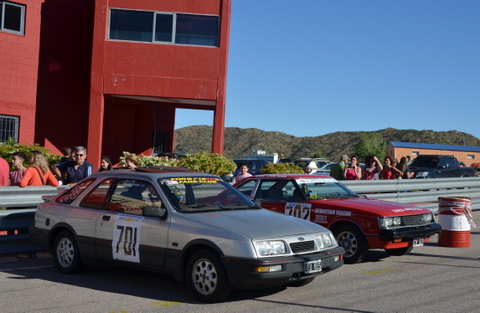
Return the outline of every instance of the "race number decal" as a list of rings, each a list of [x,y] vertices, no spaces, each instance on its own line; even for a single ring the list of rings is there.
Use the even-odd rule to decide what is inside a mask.
[[[287,203],[285,209],[285,214],[288,215],[307,220],[310,220],[311,204],[309,203]]]
[[[139,250],[141,226],[144,217],[140,216],[134,216],[122,214],[119,214],[116,219],[114,227],[112,246],[113,257],[114,259],[140,263]]]

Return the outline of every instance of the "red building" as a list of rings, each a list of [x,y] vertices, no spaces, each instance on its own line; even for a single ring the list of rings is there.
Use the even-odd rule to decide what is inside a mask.
[[[88,148],[88,160],[98,167],[101,155],[110,155],[114,161],[125,151],[147,154],[158,152],[172,152],[176,109],[207,110],[214,111],[212,152],[223,153],[226,79],[229,39],[231,0],[42,0],[20,0],[16,2],[1,1],[20,22],[0,29],[0,129],[0,141],[15,133],[19,143],[26,144],[36,142],[58,152],[64,147],[82,145]],[[17,129],[11,125],[11,119],[17,122]],[[8,16],[1,21],[9,21]]]

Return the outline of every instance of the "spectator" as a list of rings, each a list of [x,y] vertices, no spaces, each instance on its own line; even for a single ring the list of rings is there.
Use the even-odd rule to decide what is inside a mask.
[[[247,163],[240,163],[238,168],[240,171],[240,173],[236,175],[235,180],[236,184],[237,183],[247,178],[252,176],[252,174],[248,173],[249,168]]]
[[[358,163],[358,156],[354,155],[355,156],[351,156],[351,164],[347,165],[346,166],[343,174],[343,178],[346,180],[357,180],[361,179],[361,175],[362,175],[361,169]]]
[[[62,177],[61,173],[67,173],[64,182],[65,184],[72,185],[77,183],[83,179],[89,176],[93,173],[93,167],[90,162],[86,161],[87,155],[87,150],[82,146],[78,146],[74,148],[74,161],[67,162],[56,165],[53,169],[58,177]]]
[[[405,177],[405,172],[408,166],[408,162],[406,157],[401,157],[400,161],[396,167],[404,174]]]
[[[415,174],[411,169],[407,168],[405,171],[404,177],[405,179],[409,179],[414,178]]]
[[[136,155],[128,155],[125,159],[126,164],[128,169],[135,169],[139,164],[139,163],[137,159]]]
[[[55,187],[59,185],[57,180],[49,169],[48,164],[43,155],[40,151],[33,150],[30,154],[28,158],[29,167],[23,177],[19,183],[19,187],[33,186],[37,186],[50,185]]]
[[[103,156],[101,159],[101,166],[99,170],[97,171],[100,172],[105,171],[112,170],[112,163],[110,157],[106,156]]]
[[[378,174],[383,170],[383,166],[375,155],[370,155],[372,156],[367,156],[365,163],[365,166],[362,172],[362,178],[365,180],[371,180],[378,179]]]
[[[389,156],[385,157],[385,164],[380,174],[381,179],[391,179],[400,178],[403,176],[403,172],[402,172],[396,168],[393,164],[392,157],[391,159]]]
[[[342,155],[339,162],[335,164],[332,168],[330,172],[330,176],[331,176],[337,180],[343,180],[343,174],[345,170],[346,162],[348,162],[348,156],[346,155]]]
[[[12,166],[16,169],[14,169],[9,172],[10,184],[13,186],[19,186],[19,184],[21,180],[25,174],[27,170],[23,165],[26,159],[26,155],[22,152],[16,152],[12,154],[12,161],[11,159]]]
[[[72,149],[68,147],[64,147],[63,150],[63,154],[65,155],[61,158],[60,163],[66,162],[73,161],[72,154]]]
[[[7,186],[9,183],[9,175],[10,167],[7,161],[1,157],[0,158],[0,186]]]

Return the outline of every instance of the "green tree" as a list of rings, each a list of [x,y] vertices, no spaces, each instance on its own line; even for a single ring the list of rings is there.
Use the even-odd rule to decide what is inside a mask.
[[[387,143],[379,133],[373,132],[362,134],[359,137],[359,142],[355,149],[356,153],[362,161],[366,156],[371,155],[376,155],[379,160],[383,160],[386,154]]]

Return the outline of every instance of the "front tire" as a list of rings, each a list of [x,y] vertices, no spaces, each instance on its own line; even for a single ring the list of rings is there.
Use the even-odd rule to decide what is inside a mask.
[[[228,297],[233,288],[229,285],[225,270],[219,259],[218,255],[209,250],[200,250],[193,254],[188,261],[186,272],[186,280],[187,286],[191,293],[199,300],[205,302],[212,303],[221,301]]]
[[[365,260],[369,249],[368,244],[362,232],[358,230],[355,226],[351,225],[343,225],[339,227],[334,229],[333,232],[337,241],[339,245],[345,249],[344,262],[348,264],[352,264],[361,262]]]
[[[385,249],[385,250],[389,255],[394,256],[402,256],[408,254],[413,250],[413,246],[409,246],[409,247],[394,249]]]
[[[54,263],[58,271],[67,274],[72,274],[80,272],[83,270],[84,265],[81,260],[79,249],[75,239],[72,233],[68,231],[63,231],[57,235],[54,242],[53,251],[53,257]]]

